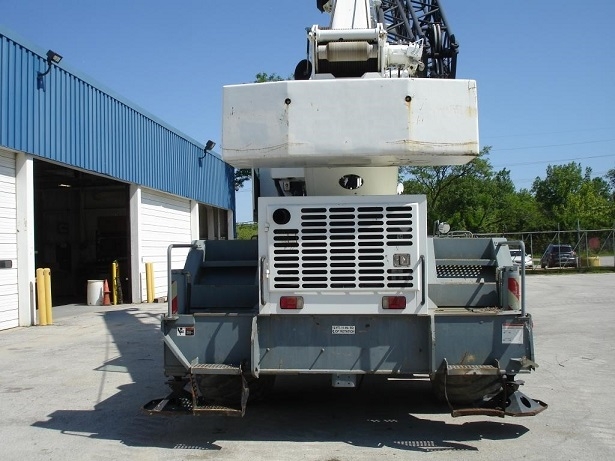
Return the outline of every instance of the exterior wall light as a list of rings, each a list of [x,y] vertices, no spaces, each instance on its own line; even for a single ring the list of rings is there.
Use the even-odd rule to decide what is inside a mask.
[[[41,89],[45,91],[44,79],[42,78],[49,73],[51,69],[52,63],[57,65],[62,60],[62,56],[55,52],[50,49],[47,53],[47,57],[46,61],[48,66],[46,71],[42,73],[37,71],[37,89]]]
[[[214,148],[216,144],[214,141],[210,140],[208,140],[203,150],[203,155],[198,158],[200,164],[202,160],[207,154],[209,152]]]

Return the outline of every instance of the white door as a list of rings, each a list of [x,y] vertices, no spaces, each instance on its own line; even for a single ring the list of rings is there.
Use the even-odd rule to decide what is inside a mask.
[[[141,254],[142,263],[153,263],[154,273],[155,297],[167,296],[167,249],[170,244],[179,243],[191,243],[192,239],[191,226],[191,205],[190,200],[181,198],[160,192],[143,188],[141,196],[141,224],[140,228]],[[187,254],[187,250],[179,249],[173,251],[172,265],[174,269],[182,268]],[[147,299],[145,280],[142,280],[141,299]],[[144,274],[144,268],[140,271]]]
[[[0,330],[6,329],[18,326],[18,290],[17,267],[17,234],[16,191],[15,168],[15,154],[0,151]]]

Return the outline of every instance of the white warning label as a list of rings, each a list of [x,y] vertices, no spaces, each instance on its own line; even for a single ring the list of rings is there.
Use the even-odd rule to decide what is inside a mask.
[[[332,334],[337,335],[354,335],[355,333],[355,326],[334,326],[336,325],[332,326]]]
[[[195,327],[177,327],[177,335],[178,337],[189,336],[194,336],[195,332]]]
[[[524,344],[524,324],[502,324],[502,344]]]

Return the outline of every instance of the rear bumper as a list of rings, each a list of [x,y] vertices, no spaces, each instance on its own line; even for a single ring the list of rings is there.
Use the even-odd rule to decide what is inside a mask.
[[[356,374],[375,373],[388,375],[434,373],[445,359],[452,364],[477,365],[499,363],[500,368],[511,374],[529,370],[534,360],[531,316],[512,312],[477,313],[465,310],[450,309],[423,316],[315,315],[279,315],[271,316],[215,314],[183,315],[163,318],[162,329],[165,339],[165,373],[173,377],[188,374],[190,365],[205,364],[223,364],[243,367],[255,376],[262,374],[337,373]]]

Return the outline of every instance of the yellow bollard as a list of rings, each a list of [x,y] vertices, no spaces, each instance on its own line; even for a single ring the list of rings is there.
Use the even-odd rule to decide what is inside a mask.
[[[43,268],[43,274],[45,290],[45,305],[47,325],[53,325],[52,302],[51,285],[50,268]]]
[[[113,305],[117,305],[117,263],[115,260],[112,264],[112,290],[111,288],[112,296],[112,303]]]
[[[145,263],[146,275],[146,281],[147,299],[147,303],[152,303],[154,299],[154,280],[153,263]]]
[[[37,302],[39,319],[39,325],[43,326],[47,324],[47,314],[45,296],[45,286],[43,269],[39,267],[36,271],[37,298]]]

